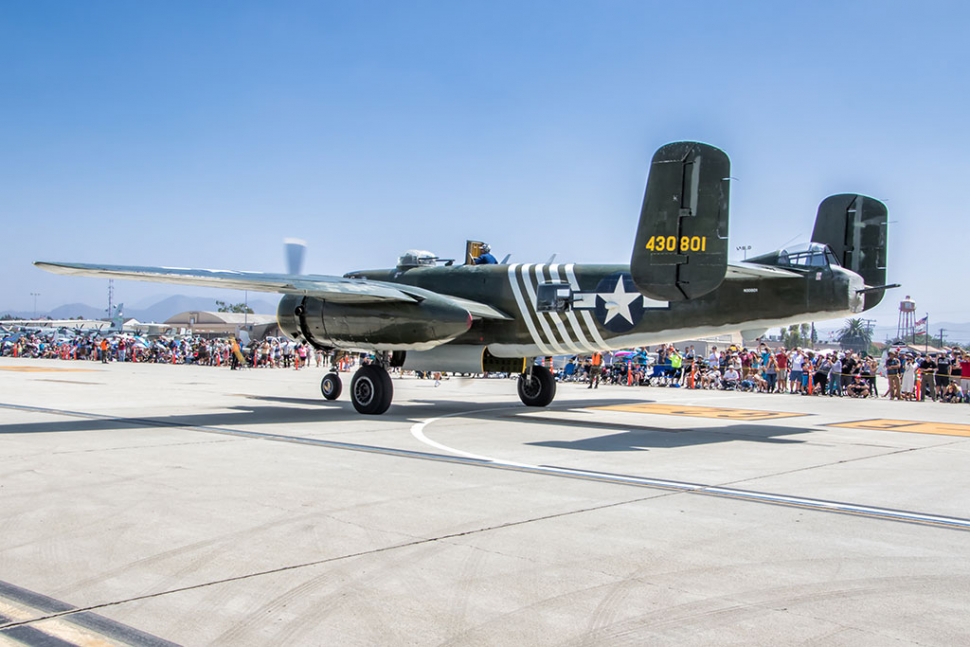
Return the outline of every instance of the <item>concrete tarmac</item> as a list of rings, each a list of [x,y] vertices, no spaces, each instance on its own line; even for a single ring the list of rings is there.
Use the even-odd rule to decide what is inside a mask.
[[[513,380],[455,378],[442,383],[394,377],[395,402],[384,417],[358,416],[346,396],[332,403],[319,396],[321,369],[232,371],[207,367],[1,359],[0,372],[0,644],[267,645],[970,645],[970,406],[630,387],[561,384],[554,405],[540,411],[519,405]]]

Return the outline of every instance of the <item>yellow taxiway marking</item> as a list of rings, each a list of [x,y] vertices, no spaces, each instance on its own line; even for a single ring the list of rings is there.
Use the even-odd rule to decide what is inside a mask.
[[[0,366],[0,370],[4,371],[33,373],[34,372],[40,373],[41,372],[98,372],[98,369],[69,368],[49,367],[27,366]]]
[[[866,420],[832,424],[828,425],[832,427],[855,428],[904,432],[956,436],[970,437],[970,424],[927,422],[892,419],[870,419]]]
[[[737,420],[763,420],[807,416],[808,414],[801,413],[769,411],[699,406],[684,406],[650,403],[636,404],[609,405],[592,408],[602,410],[668,415]]]

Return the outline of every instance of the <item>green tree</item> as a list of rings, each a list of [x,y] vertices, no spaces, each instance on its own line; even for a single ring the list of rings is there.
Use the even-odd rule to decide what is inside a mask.
[[[863,319],[855,318],[851,318],[846,320],[843,327],[839,330],[837,339],[842,349],[849,350],[860,353],[868,352],[872,339],[872,334],[871,330]]]
[[[808,323],[790,325],[787,329],[782,328],[780,338],[784,346],[789,349],[802,347],[813,346],[817,340],[817,336],[813,329],[812,325]]]
[[[244,303],[228,304],[227,302],[216,300],[216,304],[218,309],[217,311],[223,313],[241,313],[254,314],[254,311],[248,305]]]

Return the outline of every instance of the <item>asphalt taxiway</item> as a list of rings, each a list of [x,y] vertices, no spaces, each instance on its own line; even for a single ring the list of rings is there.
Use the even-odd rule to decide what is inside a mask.
[[[395,377],[395,403],[384,417],[358,416],[346,398],[332,403],[319,397],[320,369],[231,371],[205,367],[101,364],[1,359],[0,371],[0,643],[39,645],[493,644],[497,645],[690,644],[962,645],[970,643],[966,615],[970,602],[970,406],[624,387],[561,385],[554,405],[539,411],[519,405],[513,381],[496,379],[429,381]]]

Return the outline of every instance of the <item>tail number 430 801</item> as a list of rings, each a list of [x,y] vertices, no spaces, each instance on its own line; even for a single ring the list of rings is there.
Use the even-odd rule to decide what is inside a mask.
[[[649,238],[646,243],[645,248],[650,251],[655,252],[706,252],[707,236],[670,236],[656,235]]]

